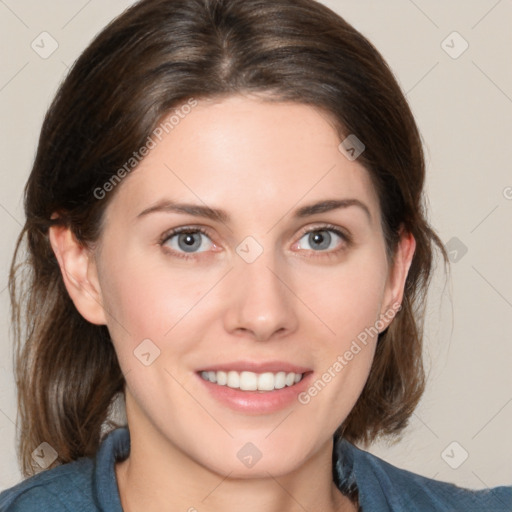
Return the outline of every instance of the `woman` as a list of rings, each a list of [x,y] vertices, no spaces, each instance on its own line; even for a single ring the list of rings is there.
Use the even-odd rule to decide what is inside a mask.
[[[25,197],[27,221],[17,244],[28,243],[28,277],[13,263],[10,285],[17,339],[17,376],[21,432],[19,448],[24,475],[31,476],[38,467],[47,469],[0,495],[0,510],[209,511],[252,510],[257,511],[510,510],[512,487],[475,492],[425,478],[393,467],[354,446],[402,431],[425,388],[421,354],[423,304],[436,246],[445,255],[439,239],[428,224],[423,205],[424,163],[420,138],[410,110],[392,74],[372,45],[336,14],[312,0],[145,0],[138,3],[108,26],[82,54],[59,91],[47,115]],[[127,427],[114,422],[113,409],[118,402],[126,404]]]

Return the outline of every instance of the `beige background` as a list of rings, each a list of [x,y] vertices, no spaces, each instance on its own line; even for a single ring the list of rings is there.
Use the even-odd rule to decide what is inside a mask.
[[[512,4],[510,0],[445,1],[409,0],[323,1],[343,16],[374,43],[391,65],[409,99],[425,141],[428,160],[428,189],[432,222],[451,251],[453,276],[445,288],[441,274],[435,277],[427,322],[426,349],[431,368],[427,391],[401,442],[391,447],[383,443],[373,446],[372,451],[394,464],[434,478],[476,488],[512,483],[512,342],[511,328],[512,307],[512,143],[512,69],[510,63]],[[43,115],[68,68],[101,27],[133,2],[126,0],[0,0],[0,33],[2,52],[0,79],[1,156],[0,221],[0,331],[0,490],[20,481],[14,449],[16,411],[8,312],[7,274],[15,239],[23,221],[22,190],[31,166]],[[31,48],[32,41],[40,53],[51,51],[52,37],[59,47],[45,59]]]

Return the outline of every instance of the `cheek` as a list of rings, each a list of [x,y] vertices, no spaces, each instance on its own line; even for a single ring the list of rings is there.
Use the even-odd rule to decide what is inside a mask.
[[[354,405],[362,390],[369,374],[374,355],[379,330],[377,326],[384,293],[388,269],[384,254],[377,246],[371,250],[361,251],[344,265],[331,268],[328,279],[317,272],[316,279],[317,287],[310,286],[306,301],[329,330],[323,329],[327,334],[320,337],[314,351],[318,374],[307,390],[299,399],[300,403],[310,408],[315,417],[321,418],[334,429],[341,423]],[[304,283],[313,283],[312,275]]]
[[[344,264],[317,270],[302,277],[304,302],[309,305],[319,318],[329,329],[331,335],[329,344],[333,349],[340,350],[351,340],[356,337],[367,328],[374,325],[379,318],[381,307],[384,297],[388,269],[383,250],[378,247],[373,247],[366,250],[353,254]]]
[[[215,282],[215,275],[210,279],[204,272],[200,273],[175,269],[171,272],[165,261],[150,264],[142,257],[133,254],[129,257],[123,257],[120,251],[107,260],[101,278],[102,293],[105,308],[109,313],[108,329],[115,344],[121,366],[127,371],[138,362],[133,358],[139,346],[148,339],[157,347],[152,349],[156,352],[161,351],[164,356],[167,348],[171,343],[173,355],[178,356],[187,349],[191,341],[177,334],[182,332],[182,325],[190,326],[192,321],[195,330],[194,335],[199,338],[201,327],[197,313],[205,295]],[[115,261],[115,264],[108,265],[108,261]]]
[[[150,258],[133,250],[129,257],[124,257],[119,253],[113,254],[109,261],[116,261],[109,268],[102,285],[106,305],[126,323],[132,326],[133,330],[144,336],[151,333],[160,337],[165,335],[174,324],[187,315],[208,291],[209,283],[208,273],[175,267],[166,262],[165,257]]]

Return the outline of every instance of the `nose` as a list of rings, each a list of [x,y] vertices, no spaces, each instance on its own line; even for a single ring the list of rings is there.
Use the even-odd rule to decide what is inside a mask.
[[[296,299],[287,279],[283,268],[284,262],[280,261],[280,267],[273,256],[265,251],[255,262],[247,263],[241,259],[236,262],[234,270],[230,274],[231,281],[229,285],[232,289],[224,319],[225,330],[231,334],[249,337],[257,341],[265,341],[287,335],[295,331],[298,325],[298,317],[296,313]]]

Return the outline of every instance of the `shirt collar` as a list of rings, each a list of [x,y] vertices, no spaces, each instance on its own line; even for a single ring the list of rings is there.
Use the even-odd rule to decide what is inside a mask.
[[[109,432],[102,442],[96,456],[93,487],[95,496],[95,500],[99,509],[103,512],[123,512],[121,504],[119,490],[117,484],[115,468],[115,463],[125,459],[129,455],[130,449],[130,437],[128,427],[121,427]]]
[[[116,462],[126,459],[130,452],[130,435],[127,427],[120,427],[108,433],[102,442],[96,456],[93,487],[95,494],[95,499],[101,511],[108,512],[123,512],[116,477],[115,466]],[[333,480],[340,491],[345,495],[352,498],[358,495],[359,491],[356,481],[356,456],[359,451],[356,447],[343,438],[335,439],[332,459],[333,471]]]

